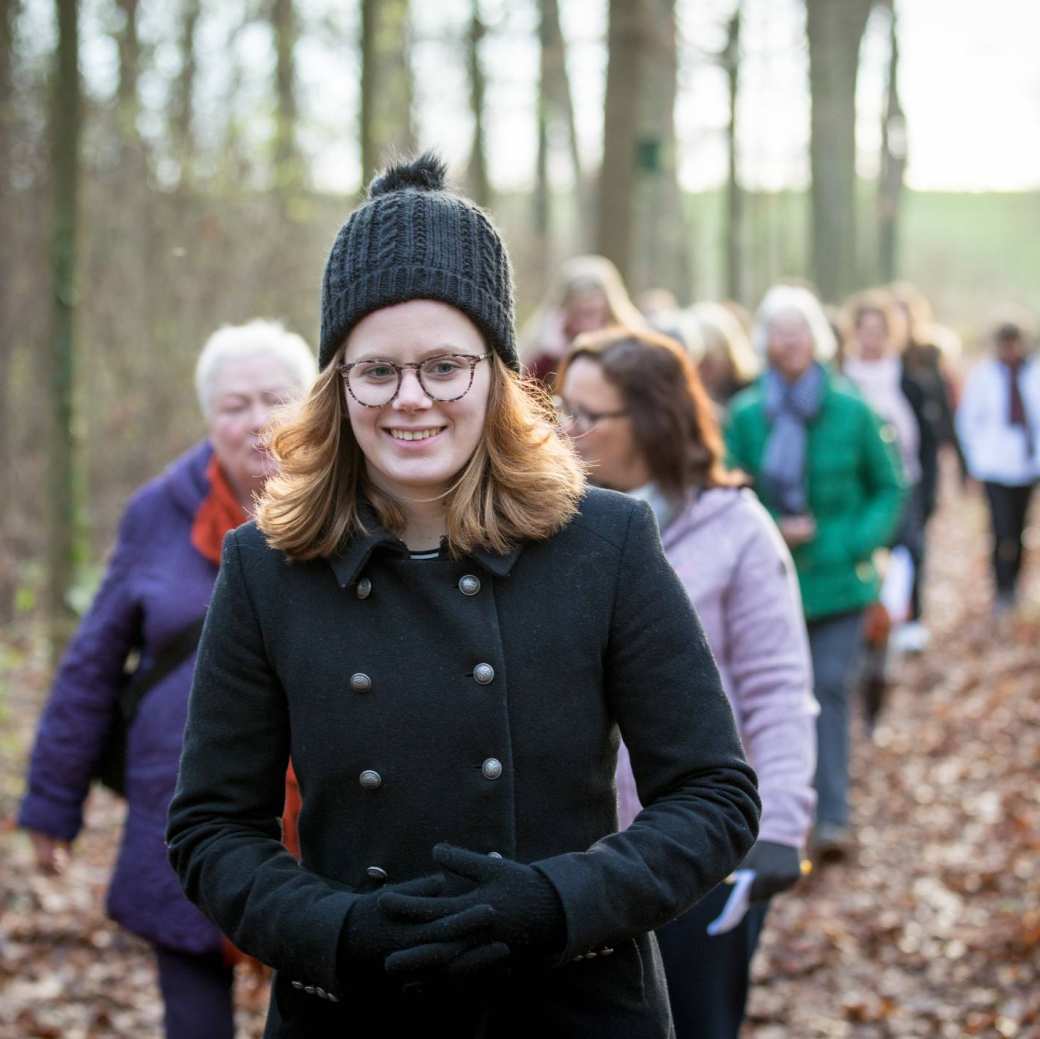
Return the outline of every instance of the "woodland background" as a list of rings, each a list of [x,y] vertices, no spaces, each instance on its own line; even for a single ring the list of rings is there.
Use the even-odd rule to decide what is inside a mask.
[[[492,210],[507,235],[516,268],[521,318],[534,308],[559,260],[577,251],[602,251],[621,267],[634,293],[658,284],[672,289],[681,303],[727,296],[753,307],[766,286],[780,277],[807,277],[831,301],[860,286],[901,276],[917,282],[971,345],[995,302],[1010,298],[1040,306],[1038,193],[929,193],[906,189],[907,127],[899,90],[901,70],[930,56],[899,51],[900,5],[885,0],[459,0],[429,6],[403,0],[0,0],[0,465],[9,486],[0,520],[0,623],[46,608],[59,646],[89,589],[128,493],[201,434],[189,376],[201,342],[219,324],[272,315],[314,342],[320,273],[334,233],[384,156],[464,136],[468,156],[454,164],[453,178]],[[783,145],[803,171],[785,184],[769,177],[762,149],[772,117],[769,88],[801,70],[811,104],[806,126]],[[496,123],[527,126],[526,174],[500,187],[490,177]],[[725,148],[726,171],[716,186],[684,191],[676,174],[684,155],[708,145]],[[695,109],[706,69],[726,96],[724,121],[679,134],[676,108]],[[600,76],[602,154],[593,153],[578,131],[591,114],[575,107],[577,79]],[[447,84],[462,85],[469,106],[447,113],[436,105]],[[869,142],[856,144],[856,109],[879,113]],[[757,130],[741,154],[740,120]],[[856,75],[869,58],[871,98]],[[339,110],[318,104],[325,93],[346,99]]]

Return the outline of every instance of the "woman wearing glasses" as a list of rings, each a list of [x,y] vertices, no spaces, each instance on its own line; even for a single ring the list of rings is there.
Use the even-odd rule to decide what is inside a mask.
[[[736,1039],[743,1018],[751,961],[765,916],[768,898],[792,886],[800,877],[800,852],[812,820],[815,710],[807,640],[793,563],[767,512],[723,465],[723,448],[714,408],[684,350],[662,334],[614,328],[580,337],[562,363],[557,386],[564,424],[596,482],[649,502],[660,527],[664,550],[697,611],[734,710],[743,744],[758,775],[763,805],[760,837],[742,866],[755,870],[751,910],[733,930],[709,937],[706,927],[720,915],[732,888],[721,884],[693,909],[658,932],[678,1039]],[[620,825],[639,827],[640,793],[623,747],[617,775]]]
[[[338,233],[323,283],[320,376],[301,410],[271,440],[279,468],[252,523],[229,535],[200,650],[179,781],[167,828],[171,859],[188,893],[241,947],[277,969],[266,1035],[281,1037],[424,1033],[466,1035],[667,1037],[671,1021],[651,931],[703,896],[743,858],[757,830],[758,801],[714,664],[682,589],[661,553],[650,510],[624,497],[585,488],[581,465],[517,374],[509,261],[497,232],[476,205],[444,189],[440,160],[428,156],[385,172]],[[614,770],[619,728],[626,736],[645,809],[627,833],[616,833]],[[299,863],[278,843],[284,769],[291,752],[302,792]]]

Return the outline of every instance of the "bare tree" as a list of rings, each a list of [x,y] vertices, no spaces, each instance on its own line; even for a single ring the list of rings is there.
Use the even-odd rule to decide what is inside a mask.
[[[874,0],[806,0],[810,71],[811,115],[811,169],[812,273],[818,290],[825,300],[837,300],[857,285],[856,240],[855,99],[861,41]]]
[[[881,0],[889,15],[889,36],[890,42],[889,71],[882,127],[881,162],[878,195],[879,254],[878,259],[880,280],[887,282],[895,279],[898,271],[899,228],[904,176],[907,159],[907,140],[906,123],[898,88],[899,54],[898,23],[894,0]]]
[[[296,11],[293,0],[272,0],[270,16],[276,51],[276,116],[274,150],[274,177],[277,195],[282,201],[300,186],[304,174],[297,143],[297,127],[298,105],[296,87],[295,54],[298,32]]]
[[[361,0],[361,53],[362,59],[360,121],[361,156],[363,182],[367,183],[390,152],[406,153],[414,149],[415,139],[412,114],[413,100],[413,81],[410,59],[410,0]]]
[[[481,43],[487,31],[481,17],[479,0],[471,0],[471,11],[466,44],[471,106],[474,123],[468,170],[469,190],[472,197],[482,206],[489,206],[491,202],[491,190],[488,176],[484,122],[485,112],[485,79],[481,58]]]
[[[744,196],[739,179],[738,158],[738,111],[742,1],[738,0],[727,28],[727,40],[723,58],[727,79],[729,103],[729,119],[727,124],[728,164],[726,195],[725,250],[726,264],[726,292],[729,298],[738,301],[744,299],[743,273]]]
[[[191,185],[194,174],[196,151],[194,96],[197,72],[196,32],[201,13],[201,0],[182,0],[178,32],[179,37],[180,69],[174,88],[171,103],[171,135],[179,167],[179,183],[182,188]]]
[[[19,6],[17,0],[0,0],[0,225],[10,229],[13,222],[13,193],[9,175],[13,153],[14,105],[13,67],[14,49],[14,28]],[[12,403],[10,391],[11,358],[14,342],[14,297],[10,250],[6,250],[0,266],[0,471],[12,474]],[[13,617],[17,583],[16,562],[12,548],[12,509],[8,507],[3,510],[0,522],[0,624],[8,624]]]
[[[51,428],[49,443],[49,517],[47,602],[52,651],[57,654],[70,636],[74,620],[66,598],[74,576],[77,523],[75,443],[73,415],[74,361],[74,333],[77,297],[77,244],[80,167],[81,95],[78,50],[78,0],[56,0],[58,39],[54,70],[50,127],[53,180],[51,251],[52,289],[52,330],[50,346],[50,379]]]
[[[118,58],[118,79],[116,99],[116,130],[123,155],[122,169],[129,176],[139,175],[143,164],[143,144],[139,130],[140,101],[139,86],[141,67],[141,44],[138,25],[139,0],[115,0],[121,16],[121,24],[116,35]]]
[[[690,280],[687,233],[677,175],[677,144],[673,120],[678,76],[678,57],[675,0],[649,0],[640,4],[611,0],[609,11],[607,93],[605,109],[603,166],[600,177],[598,242],[600,251],[614,261],[635,290],[663,285],[682,297],[688,296]]]

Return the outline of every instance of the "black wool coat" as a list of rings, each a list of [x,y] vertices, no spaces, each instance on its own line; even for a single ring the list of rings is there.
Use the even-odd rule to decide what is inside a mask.
[[[685,911],[740,863],[756,836],[759,807],[754,775],[744,758],[715,664],[689,601],[662,553],[653,515],[646,505],[612,492],[589,489],[575,518],[557,535],[501,555],[478,550],[466,559],[412,560],[400,542],[378,528],[354,538],[332,559],[289,563],[250,523],[229,534],[198,657],[178,785],[166,833],[171,859],[188,895],[244,950],[277,969],[266,1037],[319,1039],[370,1025],[391,1036],[413,1026],[454,1035],[657,1038],[671,1033],[666,991],[650,931]],[[336,962],[338,941],[355,897],[435,871],[431,850],[439,840],[535,865],[555,887],[566,917],[566,947],[551,964],[498,969],[460,989],[433,982],[403,986]],[[614,778],[619,727],[628,745],[644,810],[627,832],[617,833]],[[279,843],[285,769],[290,752],[301,787],[300,864]]]

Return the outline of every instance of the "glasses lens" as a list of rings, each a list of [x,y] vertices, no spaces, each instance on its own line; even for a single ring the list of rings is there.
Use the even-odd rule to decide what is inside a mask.
[[[380,406],[389,402],[397,391],[398,381],[398,374],[393,364],[386,361],[372,360],[359,363],[350,368],[347,374],[348,385],[351,393],[360,403],[370,406]]]
[[[472,365],[466,358],[445,355],[428,359],[421,364],[419,371],[422,385],[428,396],[435,400],[446,401],[457,399],[467,393],[472,377]]]

